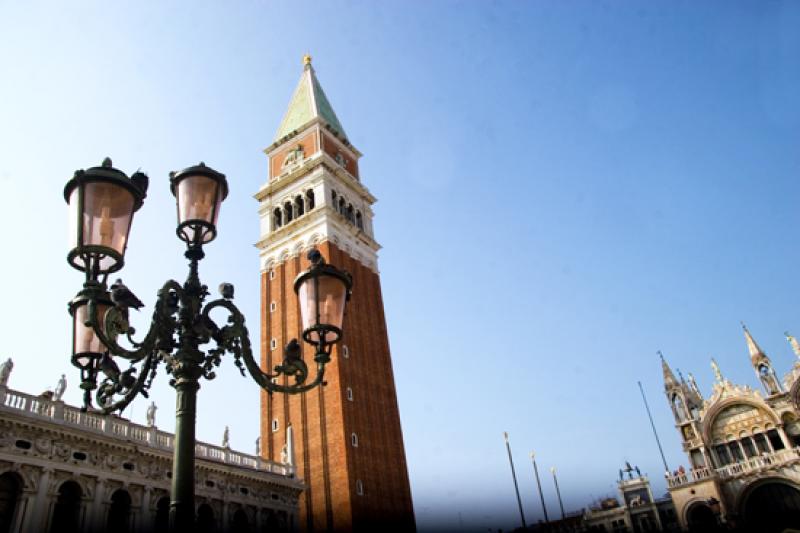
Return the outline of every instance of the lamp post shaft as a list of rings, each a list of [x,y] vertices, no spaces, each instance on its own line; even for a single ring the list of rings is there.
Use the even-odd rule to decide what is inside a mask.
[[[172,496],[170,506],[170,531],[182,533],[192,531],[194,524],[194,491],[195,487],[194,476],[196,414],[196,401],[199,384],[197,379],[186,376],[176,381],[176,414],[175,435],[171,492]]]
[[[511,451],[507,433],[504,433],[506,447],[512,474],[517,499],[523,528],[527,528],[527,527],[520,495]]]
[[[565,514],[559,486],[556,473],[554,469],[553,472],[552,471],[555,486],[558,498],[561,513],[561,517],[563,521],[565,518]]]
[[[545,520],[546,524],[549,520],[544,498],[540,481],[537,464],[533,456],[532,459],[537,485],[542,506]]]

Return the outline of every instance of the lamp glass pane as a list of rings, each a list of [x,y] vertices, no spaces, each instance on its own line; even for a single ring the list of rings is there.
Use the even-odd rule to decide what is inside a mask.
[[[96,181],[85,184],[83,215],[83,242],[77,245],[103,246],[113,249],[123,256],[134,209],[134,196],[126,187],[112,183]],[[100,261],[100,269],[107,268],[115,263],[114,259],[106,257]],[[70,202],[71,210],[73,204],[77,204],[77,187],[71,195]]]
[[[185,177],[177,183],[177,196],[179,224],[192,220],[202,220],[216,227],[221,201],[221,196],[218,192],[219,184],[216,180],[202,175]],[[190,240],[195,241],[195,231],[203,231],[202,229],[189,227],[185,230]],[[203,236],[203,242],[209,242],[214,235],[208,231]]]
[[[91,353],[101,354],[106,351],[105,345],[101,343],[91,327],[84,325],[88,317],[88,303],[75,308],[74,323],[74,354]],[[111,306],[99,303],[96,307],[99,324],[102,326],[105,315]]]
[[[69,214],[68,227],[68,237],[69,249],[72,250],[78,246],[78,222],[82,215],[78,212],[79,208],[79,196],[80,186],[76,186],[70,194],[68,210]]]
[[[316,285],[314,278],[308,278],[300,286],[298,290],[298,297],[300,304],[302,326],[304,330],[308,329],[318,324],[332,326],[341,329],[346,298],[346,288],[344,283],[336,277],[322,274],[317,279]],[[328,332],[325,336],[326,342],[333,342],[337,337],[336,333]],[[319,342],[319,335],[314,331],[310,336],[311,340],[315,342]],[[319,294],[317,299],[317,284],[319,288]],[[315,309],[318,301],[318,313]]]

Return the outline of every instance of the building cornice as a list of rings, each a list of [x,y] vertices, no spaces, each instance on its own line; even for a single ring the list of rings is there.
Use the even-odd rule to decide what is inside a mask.
[[[378,201],[361,182],[338,164],[334,159],[324,152],[317,152],[296,165],[292,166],[260,188],[254,195],[255,200],[263,202],[273,195],[297,182],[306,178],[320,167],[339,178],[350,187],[368,204],[373,204]]]

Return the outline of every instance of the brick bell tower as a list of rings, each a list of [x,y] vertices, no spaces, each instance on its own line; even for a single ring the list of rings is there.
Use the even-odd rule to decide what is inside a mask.
[[[329,262],[353,275],[353,295],[346,309],[341,342],[335,346],[325,374],[327,385],[299,395],[261,396],[261,455],[272,460],[291,462],[308,487],[301,496],[298,529],[305,531],[414,531],[415,524],[377,264],[379,245],[374,238],[371,206],[376,200],[361,182],[358,166],[359,152],[349,141],[317,79],[310,56],[305,56],[303,73],[273,142],[265,151],[269,159],[269,180],[257,193],[261,226],[260,251],[261,281],[261,365],[266,371],[282,361],[282,347],[293,338],[301,338],[299,307],[293,291],[293,279],[309,265],[304,252],[315,245]],[[305,361],[313,368],[313,349],[303,343]]]

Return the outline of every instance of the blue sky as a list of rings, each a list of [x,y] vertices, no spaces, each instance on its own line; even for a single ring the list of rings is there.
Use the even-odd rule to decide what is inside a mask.
[[[501,433],[509,431],[528,520],[542,517],[527,452],[535,448],[542,471],[555,464],[567,509],[577,509],[612,491],[618,467],[627,459],[651,475],[656,493],[665,491],[660,462],[635,382],[643,381],[670,465],[685,463],[662,391],[657,349],[709,392],[711,355],[732,380],[756,386],[739,324],[743,319],[782,374],[795,362],[781,332],[800,330],[797,306],[800,149],[800,5],[796,2],[252,2],[0,2],[0,163],[6,304],[0,314],[5,341],[0,356],[15,358],[11,386],[34,393],[53,386],[63,371],[70,381],[66,400],[78,403],[77,372],[68,366],[70,323],[65,307],[82,280],[66,263],[66,209],[61,190],[74,169],[96,165],[107,155],[129,173],[140,167],[152,177],[150,195],[135,219],[123,279],[149,304],[165,278],[186,276],[166,173],[202,160],[227,174],[232,191],[221,213],[220,236],[208,249],[200,274],[207,284],[232,281],[254,332],[258,319],[257,205],[251,196],[267,178],[267,161],[261,150],[270,144],[302,68],[300,57],[310,51],[321,82],[351,140],[363,153],[362,180],[380,200],[375,207],[384,297],[416,513],[421,527],[442,519],[480,529],[515,526],[519,520]],[[198,438],[218,442],[229,423],[233,447],[251,451],[258,431],[258,391],[227,361],[217,380],[202,385]],[[170,430],[173,393],[162,375],[155,386],[159,426]],[[145,402],[140,400],[125,415],[143,421]],[[552,512],[558,507],[549,477],[544,494]]]

